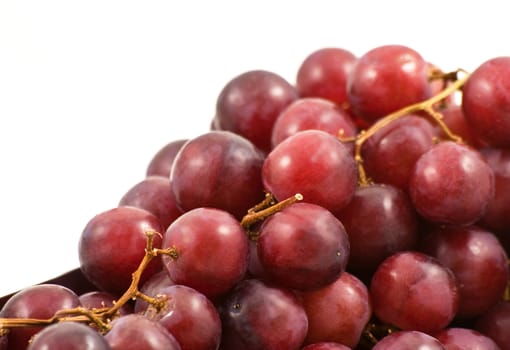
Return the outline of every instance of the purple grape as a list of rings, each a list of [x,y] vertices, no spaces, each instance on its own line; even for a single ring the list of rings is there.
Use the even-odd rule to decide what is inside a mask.
[[[489,337],[503,350],[510,350],[510,302],[506,301],[500,301],[499,303],[487,311],[477,319],[474,327],[476,330]]]

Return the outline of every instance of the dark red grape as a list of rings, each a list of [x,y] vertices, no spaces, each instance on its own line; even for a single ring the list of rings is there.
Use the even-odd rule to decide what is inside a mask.
[[[306,130],[297,133],[289,137],[276,146],[266,158],[262,170],[262,175],[265,188],[280,201],[300,193],[304,196],[304,201],[322,206],[334,213],[344,208],[352,198],[357,185],[357,171],[353,155],[346,146],[333,136],[323,131],[315,130]]]
[[[472,72],[463,88],[462,101],[462,107],[465,117],[475,133],[478,136],[489,145],[497,147],[510,147],[510,141],[510,94],[510,57],[495,57],[484,62]]]
[[[78,296],[71,289],[55,284],[41,284],[28,287],[18,292],[10,298],[4,305],[0,313],[0,316],[4,318],[21,318],[46,319],[53,317],[56,312],[65,309],[71,309],[81,306]],[[31,337],[42,329],[42,326],[13,327],[9,330],[8,339],[9,349],[26,349],[26,348]]]
[[[347,104],[347,94],[346,90],[348,77],[356,62],[357,58],[354,54],[349,51],[342,48],[329,47],[319,49],[309,54],[301,64],[298,70],[296,80],[296,87],[301,97],[317,97],[324,98],[333,102],[340,106]]]
[[[474,329],[489,337],[503,350],[510,350],[510,302],[506,301],[501,301],[486,312],[480,317],[477,319]]]
[[[494,176],[490,168],[478,152],[470,147],[449,141],[438,143],[420,157],[416,163],[409,182],[409,192],[414,205],[418,212],[425,218],[433,222],[455,225],[466,225],[474,223],[482,217],[490,200],[494,194]]]
[[[302,290],[310,290],[320,288],[336,280],[345,269],[349,256],[349,239],[341,222],[326,209],[317,205],[308,203],[295,203],[274,214],[267,218],[260,229],[257,244],[257,255],[266,274],[277,284],[287,288]]]
[[[371,316],[372,312],[371,305],[367,288],[358,278],[346,272],[344,272],[336,281],[318,290],[301,293],[300,296],[308,318],[308,333],[305,341],[307,344],[321,342],[333,342],[340,343],[353,348],[357,345],[360,340],[361,335]]]
[[[472,329],[464,328],[447,328],[433,335],[445,346],[446,350],[500,350],[500,347],[490,338]]]
[[[150,297],[157,297],[157,291],[165,287],[175,285],[175,283],[171,280],[167,270],[163,269],[150,277],[144,284],[140,286],[139,290],[144,294]],[[135,302],[134,309],[134,313],[143,313],[147,308],[149,306],[148,303],[141,298],[137,298]]]
[[[61,322],[48,326],[35,335],[33,340],[26,350],[109,350],[111,349],[105,338],[92,328],[84,324],[73,322]]]
[[[337,216],[344,225],[350,241],[350,255],[347,269],[362,278],[371,276],[374,271],[385,258],[399,251],[415,249],[418,238],[418,219],[413,207],[406,193],[399,189],[390,185],[376,185],[358,187],[351,202]]]
[[[268,285],[258,280],[250,279],[241,281],[224,302],[222,310],[223,334],[221,350],[278,350],[282,349],[291,350],[296,350],[300,349],[307,333],[308,323],[305,311],[297,297],[291,292],[285,289]]]
[[[162,259],[164,266],[168,271],[171,279],[174,283],[189,286],[210,297],[216,297],[226,292],[244,277],[247,269],[249,255],[248,240],[246,233],[242,228],[239,222],[230,214],[222,210],[211,208],[197,208],[187,212],[172,223],[164,235],[162,247],[166,249],[171,247],[175,249],[176,256],[163,255]]]
[[[408,190],[408,182],[416,162],[421,155],[433,147],[433,139],[436,135],[436,132],[431,124],[421,116],[411,114],[394,121],[379,130],[366,141],[362,147],[362,151],[363,163],[368,176],[376,183],[381,183],[390,184],[406,191]]]
[[[202,207],[211,207],[226,210],[241,220],[246,213],[248,209],[264,199],[264,191],[261,176],[261,170],[264,157],[248,140],[231,132],[223,131],[211,131],[195,138],[185,144],[175,159],[171,174],[171,185],[178,207],[184,211]]]
[[[404,107],[425,100],[431,96],[431,90],[428,78],[428,64],[419,53],[408,47],[400,45],[387,45],[374,48],[358,58],[357,62],[350,74],[347,85],[348,98],[352,112],[368,121],[373,121]]]
[[[447,350],[437,339],[425,333],[417,331],[402,331],[398,332],[395,332],[381,339],[371,350],[442,350]]]
[[[283,110],[277,119],[274,125],[272,135],[272,144],[273,148],[282,141],[288,137],[300,131],[313,129],[325,131],[334,136],[352,137],[356,136],[357,128],[349,114],[332,102],[321,98],[302,98],[293,102]]]
[[[118,295],[124,293],[131,283],[133,273],[138,267],[144,256],[147,243],[147,231],[162,232],[160,221],[155,216],[146,210],[134,207],[121,207],[111,209],[96,215],[88,222],[81,235],[79,242],[79,251],[80,267],[84,275],[101,290]],[[161,269],[160,259],[153,259],[142,275],[141,284],[153,274]],[[160,235],[154,235],[154,248],[159,248],[161,244],[161,239]]]
[[[149,176],[144,179],[129,189],[122,197],[119,202],[119,206],[132,206],[144,209],[155,215],[159,220],[164,230],[178,217],[184,212],[178,208],[169,178],[160,176]]]
[[[220,317],[214,305],[206,296],[191,288],[180,285],[162,287],[161,289],[155,291],[168,299],[168,306],[158,312],[149,306],[145,316],[157,321],[172,334],[181,346],[182,350],[217,350],[220,344],[222,330]]]
[[[156,321],[151,320],[139,314],[131,314],[115,319],[111,324],[111,330],[104,336],[112,350],[181,350],[181,347],[173,335],[164,327]]]
[[[373,275],[370,286],[370,293],[374,314],[382,321],[403,330],[416,330],[428,333],[440,330],[448,326],[455,316],[458,308],[458,291],[455,277],[452,272],[430,256],[416,252],[408,251],[397,253],[384,260]]]
[[[322,343],[318,343],[310,344],[302,348],[301,350],[350,350],[351,348],[346,346],[342,344],[330,342],[320,342]]]
[[[147,167],[146,172],[146,176],[161,176],[169,178],[173,162],[178,152],[181,148],[188,140],[186,139],[179,139],[170,142],[164,146],[155,153],[153,157],[150,161]]]
[[[456,277],[458,283],[459,299],[459,307],[456,315],[461,318],[473,318],[481,314],[498,302],[502,298],[509,279],[508,257],[495,235],[478,227],[470,226],[468,227],[447,227],[435,229],[424,238],[420,245],[424,252],[438,259],[440,263],[452,270]]]
[[[231,131],[244,137],[249,140],[262,151],[267,152],[271,149],[271,134],[275,120],[283,109],[298,97],[296,89],[282,77],[272,72],[261,70],[256,70],[243,73],[229,81],[218,96],[216,107],[215,126],[221,130]]]

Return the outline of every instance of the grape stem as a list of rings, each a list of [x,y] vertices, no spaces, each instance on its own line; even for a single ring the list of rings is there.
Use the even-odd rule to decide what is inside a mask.
[[[68,309],[59,310],[51,317],[47,319],[19,318],[0,318],[0,335],[4,333],[10,328],[16,327],[39,326],[46,326],[54,323],[67,321],[89,323],[95,324],[101,332],[106,333],[111,328],[110,321],[118,316],[123,305],[133,299],[140,298],[150,304],[157,310],[163,309],[167,304],[167,298],[163,297],[151,297],[141,292],[138,287],[140,282],[141,275],[153,258],[159,255],[168,255],[174,259],[178,256],[175,247],[164,249],[153,248],[154,237],[162,234],[152,231],[146,232],[147,242],[144,256],[137,269],[133,272],[131,284],[121,297],[116,301],[112,307],[92,308],[79,307]]]
[[[380,119],[366,130],[361,131],[356,137],[348,139],[338,138],[343,142],[354,142],[354,152],[358,170],[358,181],[360,186],[365,186],[370,184],[371,182],[367,175],[363,165],[363,159],[361,154],[361,150],[364,143],[378,131],[393,122],[405,116],[418,111],[423,111],[435,121],[449,139],[455,142],[461,143],[462,139],[453,133],[444,122],[442,114],[434,110],[434,105],[440,102],[454,92],[461,89],[467,80],[469,76],[466,71],[460,69],[454,72],[443,74],[449,80],[453,80],[453,76],[457,77],[453,82],[441,91],[427,100],[407,106],[388,115]],[[458,78],[459,73],[465,74],[463,78]]]
[[[250,231],[250,227],[257,222],[263,220],[269,216],[296,202],[303,200],[303,194],[298,193],[293,196],[279,202],[275,203],[275,199],[272,194],[266,194],[266,198],[259,204],[250,209],[241,221],[241,226],[248,232]]]

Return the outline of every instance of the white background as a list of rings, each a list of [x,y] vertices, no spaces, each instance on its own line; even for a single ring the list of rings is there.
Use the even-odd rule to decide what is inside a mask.
[[[169,141],[196,136],[207,131],[214,113],[216,96],[227,81],[246,70],[257,69],[272,70],[293,82],[300,63],[312,51],[327,46],[344,47],[359,56],[377,45],[402,44],[414,48],[428,60],[447,70],[461,67],[471,71],[488,58],[510,54],[508,12],[495,1],[354,1],[169,1],[71,1],[67,0],[23,1],[0,0],[0,296],[60,274],[78,266],[77,243],[82,230],[92,216],[117,205],[119,199],[131,186],[143,179],[148,161],[157,150]]]

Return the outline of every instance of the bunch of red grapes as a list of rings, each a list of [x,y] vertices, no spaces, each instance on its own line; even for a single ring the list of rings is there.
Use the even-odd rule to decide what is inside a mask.
[[[34,285],[13,295],[0,310],[1,349],[100,349],[245,350],[446,349],[510,349],[509,243],[510,237],[510,56],[489,59],[472,72],[444,72],[411,48],[399,44],[377,47],[358,57],[342,48],[322,48],[310,54],[301,64],[294,84],[275,73],[263,70],[246,71],[228,82],[219,94],[210,131],[193,139],[173,140],[160,149],[148,163],[147,177],[127,191],[116,207],[95,216],[86,225],[79,240],[80,270],[95,289],[81,295],[60,284]]]

